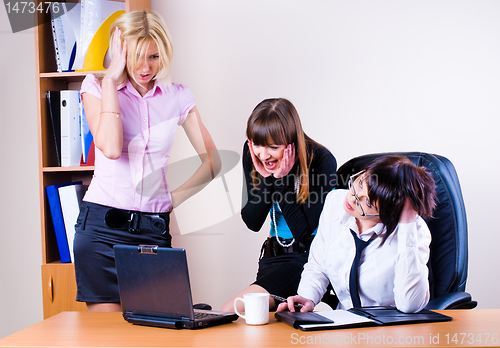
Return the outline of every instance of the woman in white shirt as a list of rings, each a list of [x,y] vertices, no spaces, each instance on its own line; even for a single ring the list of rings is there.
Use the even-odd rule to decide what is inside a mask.
[[[335,190],[328,194],[320,219],[318,232],[311,246],[309,258],[304,268],[298,290],[298,295],[289,297],[287,303],[280,304],[278,311],[289,309],[294,312],[294,303],[300,303],[304,305],[301,311],[312,311],[321,300],[330,281],[339,300],[338,309],[372,306],[395,306],[403,312],[416,312],[424,308],[429,300],[428,269],[426,265],[429,257],[429,249],[431,234],[422,216],[431,217],[435,204],[435,184],[433,178],[424,168],[415,166],[407,157],[396,155],[381,156],[369,164],[363,171],[352,176],[349,180],[349,190]],[[354,265],[357,244],[367,244],[360,253],[359,266]],[[365,242],[356,242],[355,237]]]

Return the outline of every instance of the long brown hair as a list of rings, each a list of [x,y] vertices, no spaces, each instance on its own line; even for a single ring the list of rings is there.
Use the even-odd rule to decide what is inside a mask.
[[[289,100],[283,98],[265,99],[255,107],[247,122],[246,134],[248,139],[257,145],[262,146],[294,144],[296,157],[299,168],[300,188],[296,199],[300,203],[304,203],[308,197],[309,191],[309,176],[308,169],[313,157],[313,144],[321,146],[304,133],[298,113],[295,107]],[[253,167],[252,176],[253,184],[257,187],[260,175]]]

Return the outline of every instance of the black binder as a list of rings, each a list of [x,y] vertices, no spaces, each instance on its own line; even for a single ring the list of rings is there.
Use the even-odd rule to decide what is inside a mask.
[[[283,311],[285,312],[275,312],[275,318],[303,331],[324,330],[358,327],[374,326],[395,325],[410,324],[445,321],[451,321],[452,317],[428,310],[424,309],[416,313],[404,313],[391,306],[384,306],[382,307],[375,307],[353,308],[346,311],[342,310],[303,313]],[[304,314],[312,314],[310,317]]]
[[[57,166],[61,166],[61,151],[60,153],[61,145],[61,137],[60,104],[60,91],[47,91],[47,108],[51,123],[52,127],[52,132],[53,136],[50,140],[49,147],[50,151],[54,151],[53,153],[57,159]],[[50,142],[53,141],[53,144]]]

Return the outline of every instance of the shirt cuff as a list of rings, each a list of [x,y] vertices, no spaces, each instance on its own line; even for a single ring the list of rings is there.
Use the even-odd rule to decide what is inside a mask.
[[[312,288],[306,289],[302,289],[299,285],[299,288],[297,292],[298,295],[310,300],[313,301],[313,302],[315,306],[321,301],[322,297],[322,295],[320,294]]]

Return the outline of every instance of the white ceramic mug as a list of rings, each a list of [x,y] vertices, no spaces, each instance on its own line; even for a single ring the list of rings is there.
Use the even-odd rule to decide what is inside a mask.
[[[234,309],[236,314],[245,319],[246,323],[250,325],[258,325],[267,324],[269,320],[269,294],[265,293],[249,293],[243,295],[243,298],[236,298],[234,302]],[[245,311],[244,315],[238,312],[236,305],[238,300],[244,302]]]

